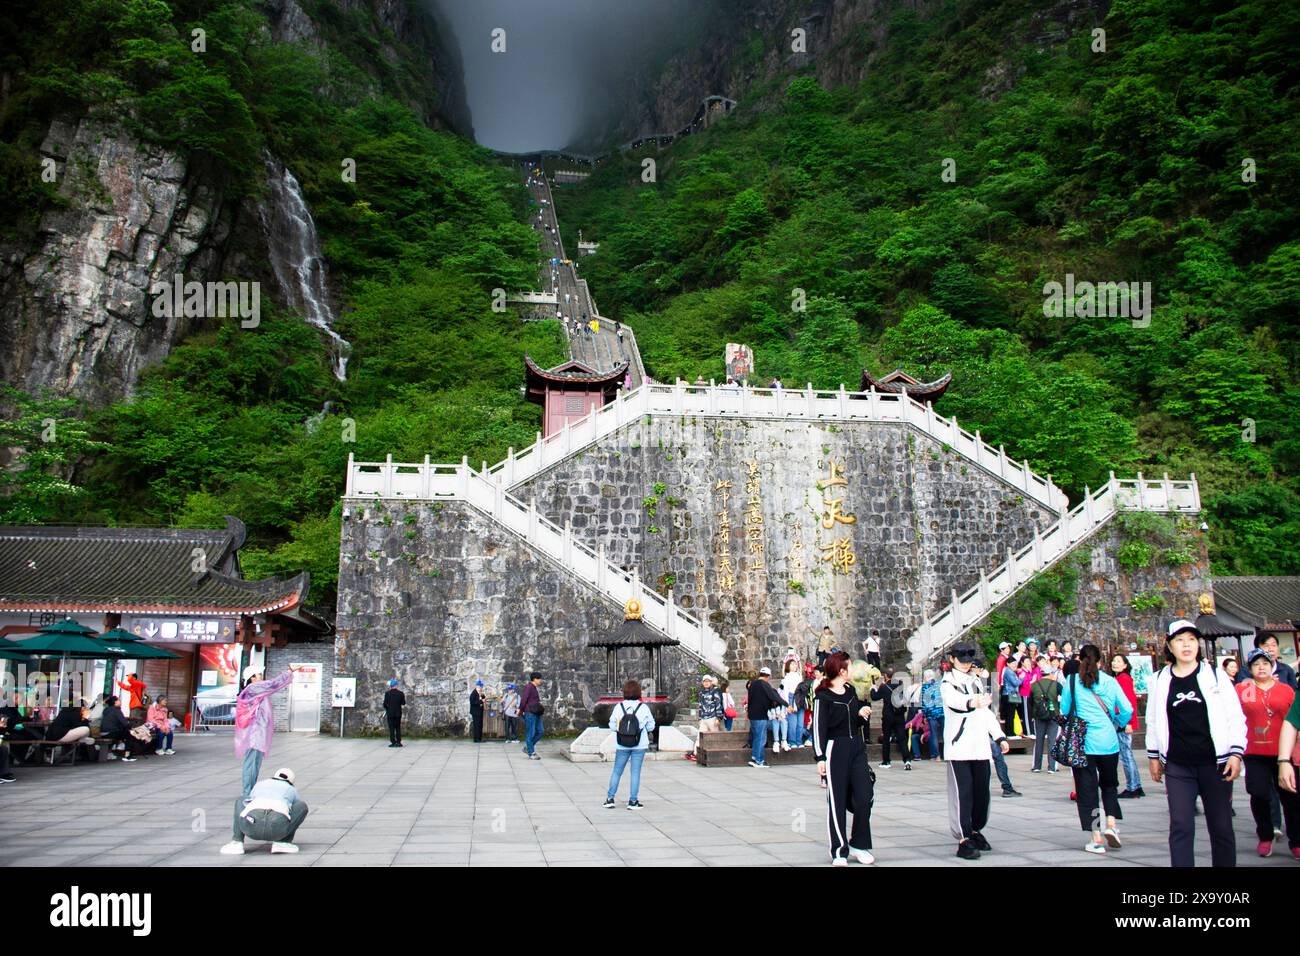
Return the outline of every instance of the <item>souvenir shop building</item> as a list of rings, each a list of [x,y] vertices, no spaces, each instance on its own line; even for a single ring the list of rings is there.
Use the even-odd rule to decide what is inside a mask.
[[[314,664],[283,698],[277,720],[283,729],[316,730],[328,712],[328,686],[334,648],[328,623],[305,609],[310,577],[305,573],[286,580],[244,580],[238,555],[247,535],[242,521],[229,517],[223,530],[22,526],[0,526],[0,635],[18,644],[38,628],[69,617],[100,634],[117,626],[178,656],[173,659],[76,661],[88,700],[131,673],[138,673],[154,699],[165,693],[173,713],[189,727],[230,725],[242,668],[251,662],[277,672],[289,663]],[[42,682],[41,673],[58,673],[58,661],[3,662],[5,691],[32,694]]]

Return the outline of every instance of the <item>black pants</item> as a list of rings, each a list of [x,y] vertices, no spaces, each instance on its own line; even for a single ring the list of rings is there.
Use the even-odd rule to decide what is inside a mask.
[[[1164,769],[1167,798],[1170,816],[1169,842],[1172,867],[1194,867],[1195,807],[1196,796],[1201,796],[1211,843],[1212,866],[1233,868],[1236,864],[1236,849],[1231,812],[1232,784],[1223,779],[1221,768],[1211,764],[1192,766],[1168,763]]]
[[[855,738],[844,737],[828,740],[826,750],[829,845],[831,857],[847,856],[849,846],[861,850],[871,850],[870,816],[874,797],[874,790],[869,767],[869,760],[862,742]],[[853,813],[853,824],[851,836],[846,844],[846,812]]]
[[[991,768],[988,760],[951,760],[947,762],[950,829],[957,841],[967,840],[974,833],[980,832],[988,822],[990,803],[990,789]]]
[[[143,752],[147,747],[146,743],[136,739],[127,731],[122,731],[115,734],[107,735],[113,744],[124,744],[126,751],[129,756],[136,756]]]
[[[1250,807],[1256,826],[1258,839],[1262,842],[1272,840],[1276,832],[1273,825],[1272,804],[1274,795],[1280,800],[1289,847],[1294,848],[1300,845],[1300,795],[1282,790],[1277,785],[1277,771],[1278,761],[1276,757],[1247,755],[1244,762],[1246,770],[1245,785],[1250,798]]]
[[[0,774],[8,774],[10,766],[10,755],[8,746],[0,742]]]
[[[891,739],[895,742],[900,756],[906,764],[911,762],[911,756],[907,744],[907,730],[903,724],[892,724],[883,727],[881,736],[882,754],[882,763],[890,764],[890,745]]]
[[[503,716],[503,723],[504,727],[503,734],[503,741],[510,741],[518,739],[518,718],[511,716]]]
[[[390,744],[397,745],[401,745],[401,720],[400,716],[396,717],[390,716],[386,719],[390,738]]]
[[[1105,822],[1098,813],[1100,792],[1100,803],[1107,817],[1122,818],[1121,806],[1118,801],[1119,774],[1119,753],[1106,755],[1088,755],[1087,766],[1072,768],[1077,800],[1076,804],[1082,830],[1102,832],[1105,828]]]
[[[868,664],[873,667],[879,669],[881,665],[881,655],[877,652],[868,652],[866,656]]]
[[[1015,705],[1019,699],[1018,697],[1013,701],[1009,695],[1003,694],[999,703],[999,711],[1003,727],[1004,735],[1011,736],[1013,732],[1014,724],[1013,714],[1015,709]]]
[[[471,711],[471,720],[473,741],[477,743],[482,741],[483,725],[483,711]]]

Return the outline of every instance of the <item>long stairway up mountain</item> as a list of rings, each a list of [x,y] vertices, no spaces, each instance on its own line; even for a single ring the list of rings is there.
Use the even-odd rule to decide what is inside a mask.
[[[557,315],[568,341],[571,357],[598,372],[607,372],[626,361],[628,366],[629,389],[637,389],[645,380],[645,371],[632,329],[600,314],[586,281],[578,278],[576,264],[566,255],[559,229],[551,187],[544,170],[526,161],[524,167],[530,194],[536,204],[536,213],[530,223],[540,236],[544,259],[540,273],[542,288],[555,294]],[[591,332],[586,324],[595,320],[599,331]]]

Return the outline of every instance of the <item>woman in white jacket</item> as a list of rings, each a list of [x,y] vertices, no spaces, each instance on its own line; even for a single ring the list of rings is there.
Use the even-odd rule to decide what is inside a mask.
[[[992,849],[981,831],[988,822],[991,748],[990,742],[995,741],[1005,755],[1010,747],[991,707],[992,699],[981,681],[973,672],[977,652],[971,645],[963,643],[955,646],[950,654],[952,669],[943,676],[940,687],[944,708],[944,743],[948,782],[950,829],[958,842],[957,857],[971,861]]]
[[[1221,671],[1202,659],[1199,630],[1188,620],[1174,620],[1168,627],[1165,649],[1166,665],[1154,678],[1148,700],[1146,738],[1151,774],[1154,782],[1165,782],[1170,818],[1169,842],[1172,867],[1194,866],[1195,806],[1197,795],[1202,799],[1212,852],[1212,865],[1219,868],[1237,865],[1231,809],[1232,782],[1239,776],[1246,743],[1246,721],[1232,683]]]

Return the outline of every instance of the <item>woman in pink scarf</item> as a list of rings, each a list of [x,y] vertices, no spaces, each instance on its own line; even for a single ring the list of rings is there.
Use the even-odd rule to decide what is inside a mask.
[[[269,751],[273,732],[273,694],[287,686],[292,680],[294,672],[301,668],[292,666],[283,674],[269,681],[261,680],[264,668],[256,665],[250,665],[244,669],[245,686],[236,699],[235,731],[234,736],[236,756],[243,759],[242,775],[243,797],[246,801],[253,786],[257,781],[262,760]]]

